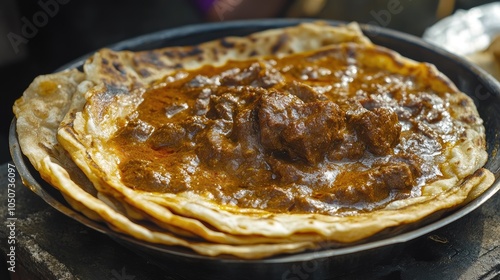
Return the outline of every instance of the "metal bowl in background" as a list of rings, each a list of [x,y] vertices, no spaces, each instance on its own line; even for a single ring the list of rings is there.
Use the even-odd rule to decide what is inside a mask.
[[[115,232],[104,225],[91,220],[70,208],[58,192],[42,180],[20,151],[14,120],[12,123],[9,137],[11,153],[24,183],[50,205],[64,214],[93,229],[109,235],[120,243],[134,250],[148,260],[168,270],[178,263],[188,264],[194,269],[184,271],[182,276],[189,280],[191,275],[200,275],[200,270],[209,279],[243,279],[259,277],[263,279],[301,279],[294,272],[298,269],[307,272],[307,277],[323,279],[335,275],[338,271],[393,257],[411,241],[457,220],[480,206],[500,189],[500,157],[498,153],[500,145],[500,86],[491,76],[465,60],[442,49],[413,36],[374,26],[362,25],[363,32],[375,43],[390,48],[410,58],[435,64],[439,70],[445,74],[463,91],[473,98],[485,123],[489,158],[486,167],[496,175],[495,183],[483,194],[463,207],[448,213],[438,213],[434,220],[427,220],[423,223],[418,224],[418,228],[406,228],[404,232],[390,232],[390,236],[360,244],[341,248],[326,248],[289,255],[281,255],[266,259],[246,261],[234,258],[202,256],[183,248],[177,247],[161,246],[144,242]],[[305,20],[287,19],[257,20],[194,25],[167,30],[135,38],[110,46],[114,50],[143,50],[169,46],[190,45],[230,35],[240,36],[267,29],[295,25]],[[82,66],[86,56],[61,67],[59,70]],[[340,22],[330,21],[333,26]]]
[[[469,10],[457,10],[454,14],[443,19],[427,29],[423,35],[423,39],[443,48],[455,54],[465,56],[486,49],[495,37],[500,35],[500,2],[496,2],[475,7]]]
[[[424,39],[455,54],[463,56],[473,63],[485,70],[500,81],[500,62],[489,46],[496,40],[500,42],[500,2],[496,2],[473,8],[469,10],[459,10],[452,15],[443,19],[427,29],[423,36]]]

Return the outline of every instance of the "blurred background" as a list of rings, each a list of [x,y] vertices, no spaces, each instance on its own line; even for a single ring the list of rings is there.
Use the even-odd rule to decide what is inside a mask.
[[[7,137],[12,115],[12,105],[36,76],[52,72],[60,66],[83,55],[116,42],[147,33],[189,24],[256,18],[292,17],[297,18],[318,18],[368,23],[403,31],[420,37],[428,26],[459,9],[469,9],[475,6],[495,1],[481,0],[286,0],[146,0],[140,1],[124,0],[120,1],[74,0],[1,0],[0,5],[0,73],[2,97],[0,113],[0,164],[10,160]]]

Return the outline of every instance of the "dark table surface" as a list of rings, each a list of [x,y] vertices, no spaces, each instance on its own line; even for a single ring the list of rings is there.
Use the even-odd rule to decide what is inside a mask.
[[[140,256],[103,234],[96,232],[56,211],[22,184],[21,179],[17,177],[15,181],[15,214],[8,216],[8,164],[0,165],[0,215],[4,218],[6,226],[0,227],[0,247],[3,256],[1,279],[33,279],[114,279],[118,280],[147,279],[224,279],[224,271],[210,271],[203,267],[187,263],[179,262],[171,264],[167,261],[159,266],[146,257]],[[297,273],[280,274],[282,279],[500,279],[500,215],[497,209],[500,204],[499,192],[479,208],[457,221],[403,246],[403,249],[389,258],[384,258],[369,265],[363,263],[360,267],[337,271],[331,274]],[[7,273],[8,261],[12,252],[7,240],[13,233],[15,238],[15,272]],[[8,217],[15,217],[15,231],[10,230]],[[250,273],[240,278],[251,277]]]

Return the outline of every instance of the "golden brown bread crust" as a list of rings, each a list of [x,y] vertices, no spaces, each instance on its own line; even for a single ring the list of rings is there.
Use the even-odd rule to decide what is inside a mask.
[[[356,25],[336,28],[321,24],[305,24],[295,27],[266,31],[241,38],[226,38],[191,47],[178,47],[134,53],[126,51],[116,52],[105,49],[96,53],[84,65],[85,75],[75,70],[38,78],[15,105],[14,110],[18,119],[18,133],[23,151],[46,180],[58,188],[68,199],[75,208],[92,218],[102,220],[116,230],[149,242],[188,247],[202,254],[211,255],[230,254],[244,258],[259,258],[282,253],[289,253],[319,246],[319,240],[347,243],[359,241],[387,228],[417,222],[438,211],[458,206],[478,195],[493,183],[493,175],[482,167],[486,161],[484,128],[472,101],[431,65],[414,62],[386,49],[373,46]],[[332,216],[313,214],[273,214],[265,211],[217,205],[203,197],[191,193],[171,194],[152,194],[128,189],[120,180],[117,159],[106,143],[123,124],[141,101],[144,88],[177,69],[194,69],[207,64],[220,65],[229,60],[237,60],[268,55],[282,56],[287,54],[320,49],[351,42],[359,47],[358,59],[367,65],[428,81],[433,91],[443,93],[451,104],[450,113],[464,128],[463,137],[447,150],[447,160],[442,167],[445,178],[425,186],[420,196],[393,202],[383,209],[354,216]],[[55,82],[58,86],[47,94],[41,84],[44,80]],[[144,221],[153,221],[157,226],[145,226]],[[34,107],[40,108],[36,114],[32,113]],[[202,242],[192,237],[202,237]],[[37,132],[32,127],[41,127]]]

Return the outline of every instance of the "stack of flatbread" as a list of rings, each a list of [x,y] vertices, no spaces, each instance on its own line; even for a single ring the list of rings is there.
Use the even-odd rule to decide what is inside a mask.
[[[83,66],[83,71],[73,69],[37,77],[14,106],[19,141],[23,152],[45,180],[60,192],[71,206],[91,219],[104,223],[114,231],[154,244],[186,247],[202,255],[213,256],[228,255],[245,259],[253,259],[298,252],[323,246],[343,246],[362,241],[385,230],[419,222],[433,213],[457,207],[476,197],[493,183],[493,174],[482,167],[487,159],[484,128],[472,101],[432,66],[407,59],[390,50],[373,45],[356,24],[335,27],[322,23],[305,23],[297,26],[264,31],[244,37],[230,37],[193,46],[168,48],[141,52],[101,50],[90,57]],[[415,82],[426,81],[428,93],[443,99],[447,117],[456,127],[446,128],[452,131],[460,131],[456,139],[446,144],[440,156],[439,178],[427,182],[409,195],[370,210],[332,213],[333,214],[276,212],[258,208],[240,207],[213,200],[210,196],[188,191],[175,193],[143,191],[123,183],[120,171],[120,158],[108,143],[128,121],[142,101],[144,91],[178,71],[193,71],[205,65],[220,66],[229,61],[244,61],[248,59],[277,59],[295,54],[347,47],[359,51],[359,67],[374,67],[395,75],[414,77]]]

